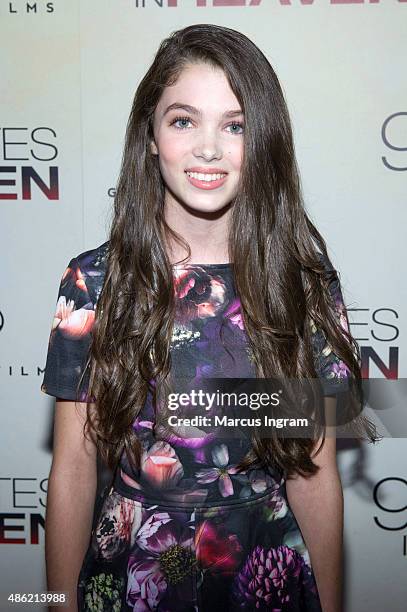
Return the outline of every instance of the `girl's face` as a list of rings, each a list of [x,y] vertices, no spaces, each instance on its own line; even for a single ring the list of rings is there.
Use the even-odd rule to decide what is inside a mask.
[[[165,204],[180,203],[198,212],[216,212],[221,210],[236,197],[243,154],[243,115],[240,105],[231,89],[223,71],[204,63],[188,65],[181,73],[176,83],[172,86],[165,88],[154,113],[154,139],[151,143],[151,152],[158,156],[160,169],[165,185]]]

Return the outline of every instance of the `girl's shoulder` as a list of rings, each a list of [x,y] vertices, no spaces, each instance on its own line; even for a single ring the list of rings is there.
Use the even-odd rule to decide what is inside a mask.
[[[72,258],[69,265],[75,277],[83,282],[90,297],[92,302],[96,304],[100,294],[103,285],[106,269],[109,245],[109,240],[93,249],[85,251]]]
[[[317,252],[317,255],[324,268],[325,272],[337,272],[330,259],[327,255],[321,252]]]
[[[75,258],[84,268],[88,266],[101,267],[105,266],[107,260],[109,245],[109,241],[107,241],[93,249],[88,250],[78,254]]]

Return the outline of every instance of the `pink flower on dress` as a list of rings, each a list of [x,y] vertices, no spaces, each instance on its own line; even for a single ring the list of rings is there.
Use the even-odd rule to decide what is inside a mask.
[[[93,542],[93,547],[104,560],[110,561],[116,556],[122,553],[127,546],[131,546],[134,542],[135,536],[141,524],[141,518],[142,512],[140,503],[134,500],[130,500],[113,491],[106,498],[94,533]]]
[[[74,269],[68,266],[65,271],[62,277],[62,282],[64,282],[68,276],[72,276],[72,279],[77,287],[83,291],[87,291],[86,282],[85,284],[84,276],[79,266]]]
[[[136,480],[124,471],[122,458],[122,467],[120,470],[120,475],[123,481],[129,486],[149,496],[157,497],[161,491],[165,490],[165,497],[180,504],[187,502],[203,501],[207,496],[208,491],[204,488],[199,488],[194,481],[193,485],[184,486],[189,482],[183,480],[184,474],[183,467],[173,447],[164,440],[159,440],[151,446],[151,448],[143,453],[141,461],[141,468]],[[126,467],[130,472],[130,466]]]
[[[155,562],[150,560],[144,562],[141,560],[132,565],[129,569],[128,573],[127,594],[127,603],[132,606],[134,611],[139,612],[149,612],[152,610],[156,610],[159,603],[165,594],[167,589],[167,584],[164,574],[156,570]]]
[[[57,329],[63,336],[75,340],[80,339],[88,334],[91,330],[94,324],[95,314],[94,310],[82,308],[76,310],[74,300],[70,300],[66,301],[66,297],[62,295],[58,300],[55,314],[52,326],[53,330]]]
[[[219,490],[223,498],[233,495],[234,492],[233,485],[230,475],[237,474],[237,468],[232,465],[228,465],[229,461],[229,454],[227,446],[224,443],[212,449],[212,457],[215,467],[211,468],[204,468],[196,472],[197,481],[202,484],[206,484],[218,481]]]
[[[241,560],[242,547],[239,542],[236,534],[229,534],[224,531],[221,526],[215,526],[210,521],[206,520],[201,523],[196,534],[196,556],[201,568],[205,569],[210,569],[211,573],[214,572],[226,574],[231,573],[236,569]]]
[[[234,300],[226,311],[225,314],[227,317],[233,324],[238,326],[242,330],[244,330],[244,324],[241,309],[241,304],[238,298]]]
[[[171,489],[175,487],[184,475],[183,468],[175,451],[169,444],[161,440],[152,445],[142,458],[141,467],[141,472],[142,476],[148,483],[151,486],[158,489]]]
[[[76,304],[74,299],[67,299],[65,295],[60,295],[56,306],[56,310],[52,325],[52,331],[58,330],[63,336],[72,340],[79,340],[88,334],[91,330],[93,326],[95,317],[95,312],[93,308],[89,309],[83,308],[76,309]],[[61,280],[61,288],[67,284],[72,289],[79,289],[80,294],[82,291],[89,300],[84,276],[79,266],[73,267],[68,266],[65,270]]]

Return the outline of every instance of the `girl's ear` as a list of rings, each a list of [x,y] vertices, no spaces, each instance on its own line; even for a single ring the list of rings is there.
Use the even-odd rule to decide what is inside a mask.
[[[152,141],[151,139],[150,144],[150,150],[153,155],[158,155],[158,150],[156,145],[153,139]]]

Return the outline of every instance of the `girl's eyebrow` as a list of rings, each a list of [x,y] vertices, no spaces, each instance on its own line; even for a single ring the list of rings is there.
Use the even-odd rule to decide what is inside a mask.
[[[172,110],[179,109],[185,110],[185,111],[200,117],[202,116],[202,110],[198,109],[193,106],[187,104],[175,102],[167,107],[163,114],[163,117]],[[233,117],[241,115],[244,115],[243,111],[240,109],[236,110],[230,110],[223,113],[223,117]]]

